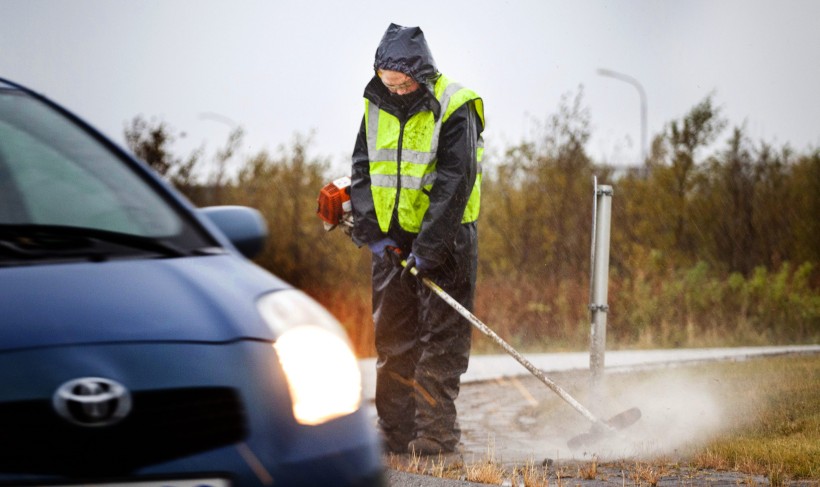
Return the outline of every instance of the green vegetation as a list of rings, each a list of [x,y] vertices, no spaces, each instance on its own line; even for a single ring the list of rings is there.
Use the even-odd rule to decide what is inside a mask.
[[[580,92],[567,95],[531,138],[508,148],[489,148],[485,156],[480,227],[480,264],[476,315],[515,346],[538,351],[587,348],[588,338],[588,288],[593,176],[614,187],[608,332],[609,348],[718,346],[819,342],[820,334],[820,148],[801,153],[748,139],[744,127],[735,127],[721,149],[719,138],[728,125],[709,96],[678,120],[669,122],[662,133],[656,134],[644,166],[625,171],[591,161],[584,148],[590,137],[590,117]],[[138,116],[126,129],[126,141],[134,153],[148,162],[198,205],[241,204],[259,208],[267,218],[272,237],[257,262],[317,298],[341,319],[361,356],[373,355],[369,281],[369,253],[352,245],[342,232],[325,233],[315,213],[317,193],[324,183],[342,174],[329,174],[330,161],[309,156],[310,138],[299,136],[273,154],[262,152],[237,161],[243,133],[237,128],[211,162],[199,150],[183,159],[170,152],[176,133],[163,122],[148,122]],[[476,351],[498,351],[488,340],[476,339]]]
[[[641,272],[610,276],[610,308],[607,333],[611,348],[628,348],[738,346],[796,343],[816,343],[820,337],[820,295],[811,280],[818,270],[808,262],[797,268],[785,262],[774,273],[759,265],[748,277],[736,272],[724,276],[702,261],[683,269],[643,267]],[[483,282],[478,291],[477,315],[513,343],[530,351],[583,349],[587,345],[588,317],[585,307],[588,294],[585,281],[565,279],[556,283],[546,280],[539,285],[533,281],[501,279],[490,279]],[[497,352],[489,341],[478,339],[474,345],[483,351]]]
[[[710,372],[723,376],[724,397],[738,399],[731,420],[732,429],[692,451],[692,464],[702,468],[719,468],[766,475],[772,483],[782,485],[791,479],[812,479],[820,481],[820,355],[800,357],[785,357],[709,366]]]

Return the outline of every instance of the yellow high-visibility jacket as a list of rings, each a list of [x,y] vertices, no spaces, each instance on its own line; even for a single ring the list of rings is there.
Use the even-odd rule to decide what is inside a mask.
[[[404,123],[395,116],[365,98],[365,126],[371,193],[380,231],[387,234],[396,204],[399,224],[406,232],[416,233],[420,231],[423,219],[429,207],[429,195],[437,176],[437,163],[441,128],[453,112],[466,103],[473,102],[483,126],[484,120],[483,102],[475,92],[450,81],[446,76],[441,75],[435,82],[434,95],[440,106],[439,118],[432,110],[420,111],[410,116]],[[476,159],[479,164],[476,179],[461,221],[465,223],[476,221],[479,216],[481,175],[480,164],[483,154],[483,144],[480,135],[476,145]]]

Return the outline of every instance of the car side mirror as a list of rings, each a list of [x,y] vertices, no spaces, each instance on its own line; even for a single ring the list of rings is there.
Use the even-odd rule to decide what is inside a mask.
[[[203,208],[199,210],[214,224],[245,257],[252,258],[259,254],[263,248],[268,234],[266,221],[259,211],[249,207],[239,206],[214,206]]]

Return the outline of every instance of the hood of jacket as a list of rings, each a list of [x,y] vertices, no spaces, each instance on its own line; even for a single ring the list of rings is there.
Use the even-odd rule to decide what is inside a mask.
[[[403,72],[422,84],[426,84],[437,75],[438,71],[434,59],[425,39],[424,34],[419,27],[405,27],[391,23],[385,32],[376,51],[374,66],[375,71],[381,69]]]
[[[364,96],[380,107],[403,119],[421,110],[428,109],[432,111],[436,119],[440,116],[440,105],[433,94],[435,83],[439,76],[432,54],[419,27],[404,27],[391,23],[382,38],[376,52],[374,67],[375,72],[381,69],[402,72],[412,77],[419,83],[424,94],[420,96],[390,94],[376,73],[366,87]],[[399,97],[407,97],[412,100],[410,106],[399,103]]]

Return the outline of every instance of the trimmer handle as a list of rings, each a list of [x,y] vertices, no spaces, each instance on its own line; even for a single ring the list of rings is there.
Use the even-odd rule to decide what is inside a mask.
[[[407,262],[400,248],[393,246],[388,246],[385,248],[386,252],[385,254],[397,267],[401,267],[403,268],[407,267]],[[410,273],[414,276],[418,277],[419,273],[418,268],[414,267],[410,269]]]
[[[401,249],[395,246],[386,246],[385,249],[385,254],[392,263],[398,267],[406,267],[407,263]]]

